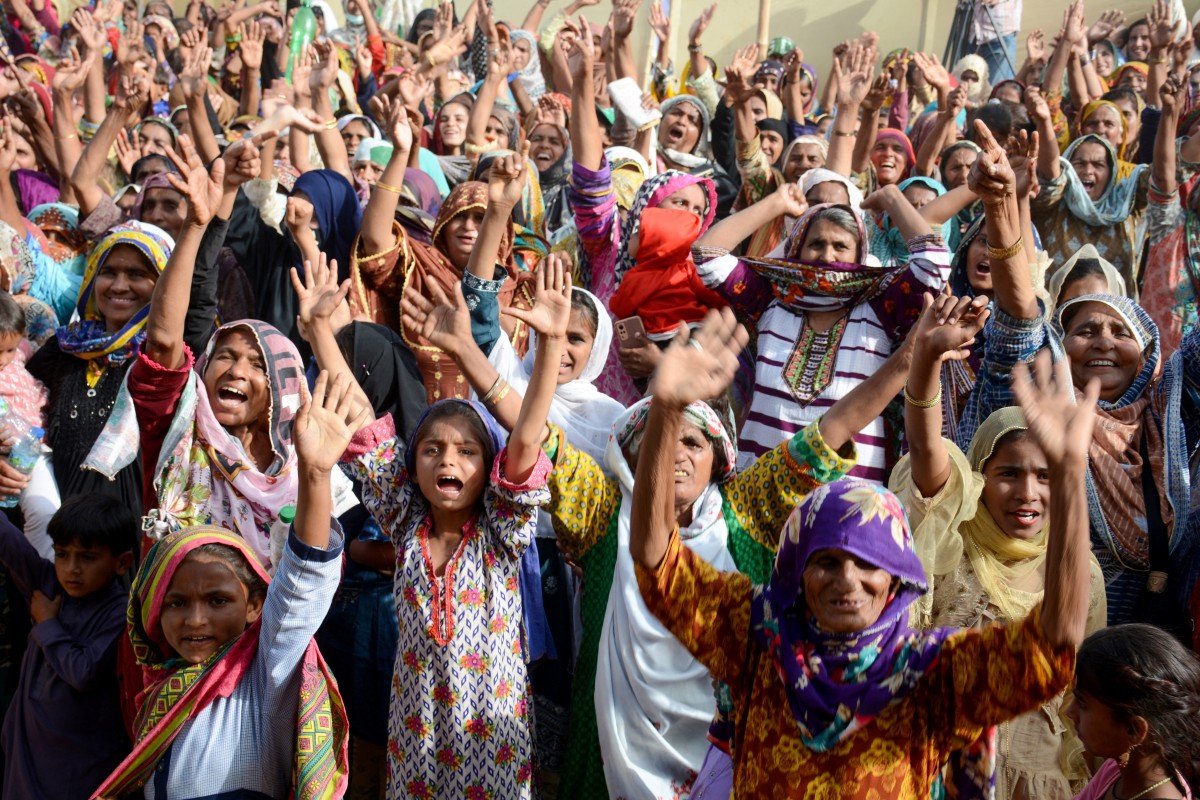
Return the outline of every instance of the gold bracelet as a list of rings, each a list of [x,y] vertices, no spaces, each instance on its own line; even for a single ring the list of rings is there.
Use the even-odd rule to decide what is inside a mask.
[[[932,408],[941,403],[943,395],[940,385],[937,394],[932,398],[928,400],[920,400],[914,397],[909,391],[907,380],[904,386],[903,393],[905,401],[917,408],[926,409]]]
[[[1011,258],[1023,250],[1023,237],[1019,236],[1014,244],[1006,248],[998,249],[988,245],[986,251],[989,258],[1000,260]]]
[[[495,399],[496,399],[503,386],[506,386],[507,384],[503,377],[498,375],[496,380],[488,391],[481,399],[481,401],[484,405],[488,405]]]
[[[59,137],[55,137],[55,141],[67,141],[78,138],[76,134],[73,133],[66,136]]]
[[[331,130],[336,128],[339,120],[335,117],[321,124],[322,128],[327,130]]]
[[[437,68],[438,64],[431,51],[426,51],[426,58],[431,68]]]
[[[509,384],[506,383],[494,399],[484,404],[490,406],[494,406],[500,403],[508,394],[511,388]]]
[[[1165,64],[1169,62],[1169,58],[1165,56],[1150,58],[1148,61],[1149,64],[1154,65],[1158,65]]]
[[[377,188],[394,193],[398,195],[404,194],[402,189],[380,181],[376,181],[375,186]]]

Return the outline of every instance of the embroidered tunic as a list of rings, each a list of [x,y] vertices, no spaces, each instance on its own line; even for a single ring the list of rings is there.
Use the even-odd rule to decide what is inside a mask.
[[[503,475],[507,450],[498,455],[482,499],[483,512],[464,528],[462,541],[440,575],[434,574],[428,544],[432,519],[425,500],[405,467],[404,447],[397,443],[390,414],[357,434],[348,452],[356,455],[355,467],[363,486],[363,503],[397,547],[394,586],[399,632],[388,721],[388,798],[532,798],[533,743],[530,729],[529,688],[521,641],[522,611],[518,574],[523,551],[532,543],[537,525],[537,507],[550,498],[544,484],[551,465],[543,453],[525,485],[512,484]]]

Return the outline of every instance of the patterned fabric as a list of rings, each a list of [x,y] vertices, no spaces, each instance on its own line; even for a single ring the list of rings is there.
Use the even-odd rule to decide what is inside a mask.
[[[270,528],[284,506],[295,502],[298,480],[291,432],[296,413],[308,397],[302,360],[294,344],[275,328],[257,320],[242,320],[222,326],[209,340],[207,351],[189,374],[155,465],[144,465],[154,471],[155,507],[147,518],[147,530],[153,530],[155,521],[170,530],[203,524],[214,524],[234,530],[242,536],[261,564],[273,569],[270,547]],[[202,377],[207,363],[223,334],[232,330],[246,331],[253,337],[262,355],[270,396],[267,421],[273,462],[262,472],[247,457],[240,442],[217,421]],[[139,427],[126,383],[103,430],[84,465],[111,477],[138,456]]]
[[[1146,270],[1143,279],[1140,303],[1158,326],[1163,353],[1169,357],[1178,347],[1184,335],[1196,328],[1198,321],[1197,297],[1200,292],[1200,216],[1192,209],[1200,176],[1193,176],[1172,195],[1164,195],[1151,185],[1146,220],[1147,263],[1155,266]]]
[[[389,713],[388,796],[422,798],[459,797],[532,798],[533,745],[530,714],[530,692],[521,639],[522,609],[519,572],[523,552],[532,544],[537,525],[537,508],[550,497],[544,486],[551,465],[543,453],[527,483],[516,485],[503,476],[508,451],[497,453],[478,513],[464,526],[462,542],[440,575],[435,573],[429,551],[430,511],[405,462],[413,456],[396,439],[389,415],[358,433],[347,452],[356,455],[354,466],[363,486],[363,503],[396,545],[395,594],[400,627]]]
[[[164,600],[175,572],[193,550],[212,543],[234,549],[264,583],[271,580],[242,539],[234,533],[215,527],[202,526],[178,531],[163,539],[151,550],[133,582],[128,609],[128,631],[137,663],[142,667],[146,687],[138,702],[137,739],[133,752],[93,794],[93,798],[125,796],[145,783],[185,725],[218,699],[229,697],[247,674],[258,653],[261,618],[198,665],[176,658],[160,626]],[[344,793],[348,769],[348,724],[335,680],[325,665],[315,642],[310,641],[301,663],[295,667],[300,673],[293,787],[295,798],[335,798]]]
[[[672,651],[660,643],[647,652],[654,658],[643,665],[659,664],[660,682],[651,690],[658,697],[669,683],[672,703],[649,710],[632,707],[625,713],[626,732],[619,738],[599,738],[596,716],[608,717],[610,729],[620,717],[616,709],[600,703],[596,671],[607,618],[614,613],[614,595],[626,611],[643,603],[618,581],[618,558],[629,559],[627,539],[620,536],[622,506],[628,499],[619,481],[605,476],[598,462],[560,440],[558,431],[549,446],[555,451],[555,468],[550,477],[551,511],[559,541],[585,569],[589,588],[583,595],[584,632],[572,695],[572,732],[561,790],[562,797],[607,798],[616,787],[604,775],[620,769],[622,782],[657,774],[659,781],[685,784],[704,759],[705,735],[715,705],[708,673],[687,660],[677,662],[675,671],[661,672],[662,661]],[[768,576],[779,529],[794,504],[823,480],[835,480],[853,465],[853,457],[843,458],[826,447],[815,424],[719,486],[720,512],[726,532],[724,549],[735,568],[761,581]],[[659,747],[647,753],[629,752],[639,743],[648,742],[642,721],[660,719],[664,706],[673,709],[671,720],[655,738]],[[637,438],[647,419],[648,404],[640,404],[614,430],[619,439]],[[720,427],[719,419],[696,405],[687,420],[710,433]],[[684,710],[677,698],[694,695],[703,699],[703,710]],[[686,546],[713,549],[689,530],[685,532]],[[631,663],[625,667],[644,680],[642,667]],[[616,746],[629,761],[615,760],[610,748]],[[703,516],[708,507],[702,498],[694,515]],[[695,685],[684,693],[683,677]]]
[[[124,245],[134,247],[145,257],[157,276],[165,266],[174,247],[173,239],[162,230],[150,224],[131,221],[117,226],[95,247],[89,256],[75,310],[80,320],[60,328],[57,332],[58,345],[62,351],[88,361],[87,383],[94,388],[105,369],[110,366],[120,366],[136,353],[145,335],[144,328],[149,311],[149,303],[141,309],[116,333],[108,333],[94,294],[94,284],[99,271],[114,248]]]
[[[751,626],[754,585],[748,576],[714,570],[673,537],[665,558],[655,571],[638,568],[638,582],[647,604],[681,642],[710,669],[714,677],[728,683],[738,716],[733,743],[735,796],[833,800],[868,800],[881,797],[928,798],[949,754],[977,740],[986,728],[1036,708],[1060,692],[1072,678],[1074,660],[1073,647],[1053,647],[1043,636],[1037,611],[1021,623],[953,634],[943,641],[937,659],[904,697],[884,707],[869,727],[860,729],[823,752],[804,745],[777,667],[756,642]],[[987,774],[973,774],[976,793],[987,787]]]
[[[41,428],[45,428],[44,410],[49,398],[47,387],[29,373],[25,366],[26,357],[22,348],[18,347],[11,362],[0,370],[0,398],[4,399],[19,416],[31,426]]]
[[[1006,35],[1020,31],[1023,0],[998,0],[986,6],[977,7],[971,19],[971,42],[978,44],[994,41]]]
[[[698,236],[702,236],[712,224],[715,218],[717,202],[715,186],[711,179],[696,176],[673,170],[667,170],[645,180],[638,189],[629,212],[621,227],[620,242],[627,244],[640,231],[642,211],[650,207],[657,207],[671,195],[691,185],[700,185],[705,191],[707,203],[705,215],[701,222]],[[636,261],[626,247],[621,247],[617,255],[612,290],[619,286],[625,274],[634,267]],[[611,293],[593,285],[592,291],[607,301]],[[695,103],[695,99],[688,96],[679,97]]]

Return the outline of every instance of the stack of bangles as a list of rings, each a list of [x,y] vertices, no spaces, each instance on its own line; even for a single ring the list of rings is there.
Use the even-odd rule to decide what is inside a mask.
[[[379,189],[400,195],[404,192],[402,189],[389,184],[387,184],[381,181],[375,181],[374,187]]]
[[[943,394],[940,385],[937,393],[933,398],[926,400],[921,400],[914,397],[909,391],[907,381],[906,381],[903,392],[905,401],[915,407],[925,409],[932,408],[942,402]]]
[[[1015,243],[1006,248],[994,248],[989,244],[986,248],[987,254],[990,259],[1004,260],[1013,257],[1022,251],[1024,245],[1023,240],[1023,236],[1019,236]]]
[[[481,402],[486,406],[491,406],[501,401],[508,393],[511,387],[508,383],[502,376],[498,376],[493,384],[486,394],[481,398]]]

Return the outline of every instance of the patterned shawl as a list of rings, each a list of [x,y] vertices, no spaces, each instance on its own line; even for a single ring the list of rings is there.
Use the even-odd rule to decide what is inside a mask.
[[[919,632],[909,626],[910,605],[929,589],[900,500],[886,488],[863,479],[847,478],[819,486],[795,508],[784,527],[770,583],[755,588],[751,612],[751,629],[755,640],[770,656],[780,675],[804,745],[823,753],[868,724],[891,703],[908,695],[939,655],[943,641],[953,632],[945,628]],[[890,573],[899,583],[876,622],[864,630],[848,634],[824,632],[804,601],[803,572],[815,552],[828,549],[840,549]]]
[[[269,530],[284,505],[294,504],[297,491],[296,458],[291,439],[295,414],[308,397],[302,360],[294,344],[275,328],[257,320],[241,320],[224,325],[211,337],[206,352],[189,375],[154,467],[155,505],[144,524],[151,531],[157,521],[170,530],[213,523],[234,531],[243,538],[259,563],[272,569]],[[205,365],[223,334],[234,329],[250,332],[262,353],[270,392],[267,424],[273,457],[266,471],[259,471],[238,440],[216,420],[203,379]],[[127,390],[124,386],[106,425],[83,466],[111,477],[138,456],[136,416]]]
[[[1087,134],[1073,141],[1060,159],[1060,167],[1066,177],[1067,185],[1064,200],[1073,215],[1090,226],[1102,227],[1123,224],[1132,212],[1141,173],[1149,168],[1149,164],[1132,165],[1119,159],[1116,148],[1107,139],[1094,134]],[[1099,198],[1093,201],[1088,195],[1069,160],[1080,146],[1088,142],[1101,144],[1105,149],[1111,170],[1108,184]]]
[[[98,243],[89,256],[75,308],[80,320],[57,329],[58,347],[64,352],[89,361],[86,380],[90,388],[94,387],[107,367],[122,365],[136,353],[145,335],[144,330],[149,310],[149,303],[141,309],[117,332],[109,333],[98,307],[94,291],[96,277],[113,249],[123,245],[133,246],[145,257],[157,276],[166,265],[174,245],[173,239],[163,230],[147,223],[129,221],[116,226]]]
[[[669,196],[691,185],[698,184],[704,188],[707,198],[707,207],[698,235],[703,236],[715,219],[717,201],[715,187],[711,179],[695,176],[674,170],[667,170],[644,180],[638,189],[629,212],[622,224],[620,239],[622,246],[618,254],[615,270],[615,289],[620,283],[625,273],[632,269],[636,262],[625,246],[640,229],[642,211],[649,207],[657,207]],[[597,291],[598,296],[605,297],[604,293]]]
[[[87,262],[87,240],[78,227],[78,210],[62,203],[51,203],[37,206],[27,214],[27,229],[37,246],[29,249],[36,265],[36,274],[29,293],[49,304],[60,319],[68,319],[78,296]],[[54,233],[64,241],[58,241],[49,237]]]
[[[133,751],[93,794],[92,799],[124,796],[145,784],[186,723],[218,699],[230,697],[251,666],[258,651],[260,620],[200,664],[189,664],[174,656],[164,636],[160,622],[164,600],[175,571],[194,549],[215,543],[235,550],[263,581],[271,580],[239,535],[216,527],[202,526],[177,531],[154,545],[133,581],[127,613],[127,632],[138,664],[142,667],[144,685],[136,721],[136,741]],[[348,721],[336,681],[325,663],[315,641],[311,640],[297,669],[299,676],[292,797],[324,800],[343,796],[348,775]]]
[[[526,66],[517,72],[518,77],[528,96],[535,101],[547,91],[545,79],[542,72],[538,43],[535,35],[527,31],[519,29],[515,29],[510,32],[510,41],[523,40],[527,42],[530,52],[529,60]]]

